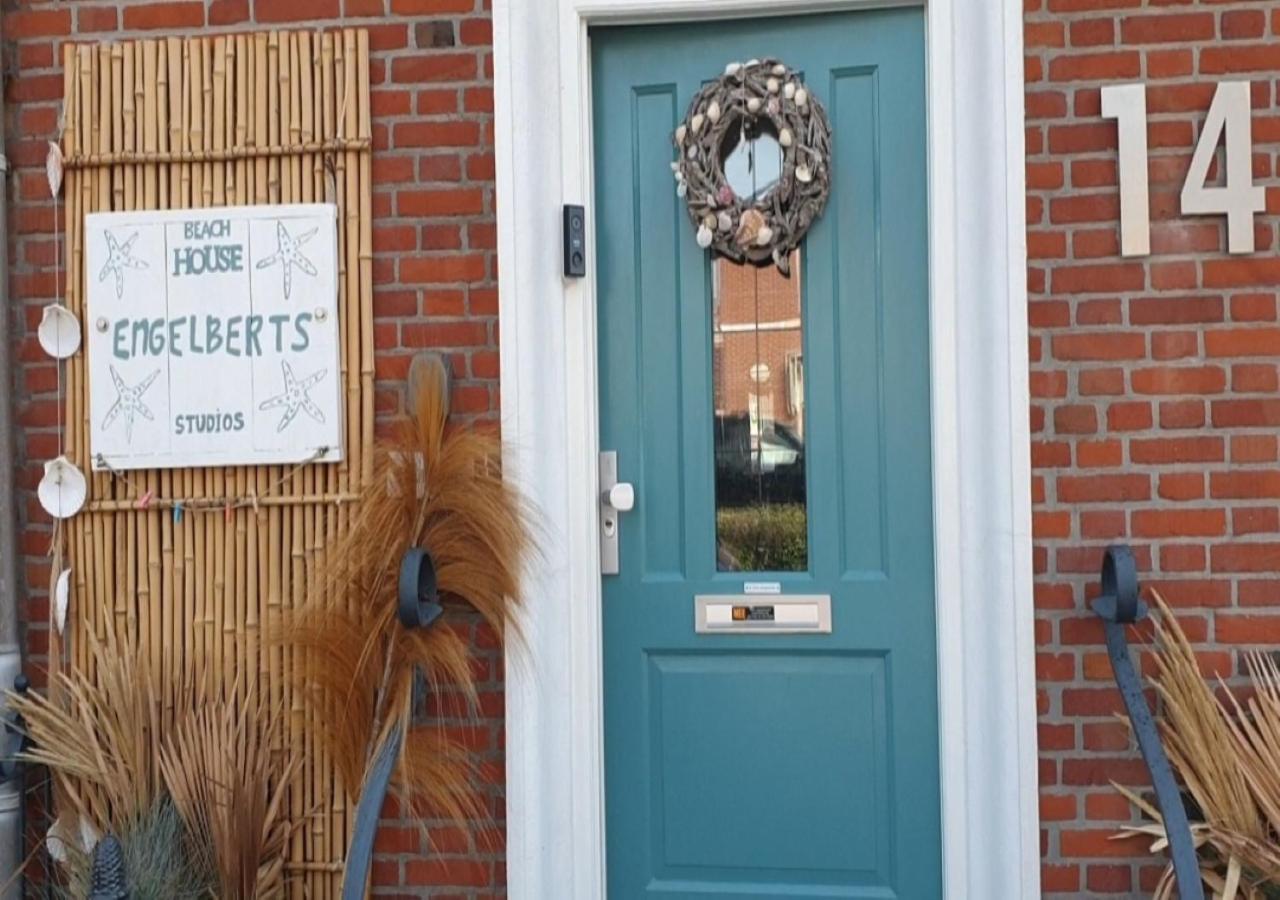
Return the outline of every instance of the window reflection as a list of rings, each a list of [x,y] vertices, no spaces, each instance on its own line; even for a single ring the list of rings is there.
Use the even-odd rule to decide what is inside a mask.
[[[774,268],[737,264],[721,258],[715,262],[713,309],[717,562],[720,571],[803,571],[808,565],[805,459],[805,395],[799,251],[792,253],[790,279]]]

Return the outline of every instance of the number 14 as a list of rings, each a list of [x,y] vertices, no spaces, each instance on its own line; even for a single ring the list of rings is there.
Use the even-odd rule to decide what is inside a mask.
[[[1265,209],[1265,188],[1253,184],[1250,85],[1245,81],[1219,83],[1192,159],[1188,175],[1181,192],[1181,210],[1184,215],[1226,214],[1230,254],[1254,253],[1253,216]],[[1121,250],[1124,257],[1149,255],[1150,251],[1150,225],[1146,121],[1146,88],[1143,83],[1103,86],[1101,93],[1102,116],[1117,120],[1119,140],[1119,181],[1121,200]],[[1225,186],[1207,185],[1211,163],[1225,132]]]

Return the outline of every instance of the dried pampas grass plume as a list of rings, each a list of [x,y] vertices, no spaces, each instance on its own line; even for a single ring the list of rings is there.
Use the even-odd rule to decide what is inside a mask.
[[[501,445],[491,431],[448,423],[448,377],[440,361],[418,366],[411,377],[411,413],[396,435],[375,447],[374,474],[348,532],[328,554],[320,588],[304,607],[286,615],[281,640],[298,651],[295,675],[303,689],[324,752],[333,756],[348,790],[354,794],[365,785],[371,764],[387,741],[398,742],[392,788],[411,806],[461,821],[481,817],[484,812],[473,789],[474,769],[466,748],[443,730],[413,723],[415,685],[421,677],[429,690],[457,692],[474,704],[477,697],[467,634],[450,626],[449,615],[430,628],[406,629],[397,616],[397,586],[400,561],[411,548],[424,548],[434,565],[438,588],[446,610],[461,603],[474,609],[499,637],[509,630],[530,548],[531,518],[529,508],[501,471]]]

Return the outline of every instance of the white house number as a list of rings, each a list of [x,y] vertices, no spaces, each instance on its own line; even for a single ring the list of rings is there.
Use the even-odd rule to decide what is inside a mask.
[[[1226,215],[1229,253],[1245,254],[1255,252],[1253,217],[1265,209],[1265,188],[1253,184],[1250,85],[1246,80],[1219,83],[1199,138],[1181,194],[1181,210],[1184,215]],[[1150,225],[1146,120],[1146,86],[1140,83],[1105,86],[1101,92],[1102,116],[1117,120],[1122,256],[1130,257],[1150,254]],[[1225,134],[1225,186],[1208,185],[1210,165]]]

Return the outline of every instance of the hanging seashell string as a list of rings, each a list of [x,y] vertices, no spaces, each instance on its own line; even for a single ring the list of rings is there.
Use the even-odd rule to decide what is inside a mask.
[[[790,255],[825,208],[830,188],[831,128],[824,109],[787,65],[773,59],[729,63],[723,76],[701,89],[691,102],[685,119],[672,135],[678,158],[671,163],[678,196],[685,199],[698,246],[735,261],[764,265],[772,263],[788,276]],[[761,192],[753,188],[751,196],[738,196],[725,174],[725,154],[754,136],[773,137],[781,151],[781,170],[775,184]]]

